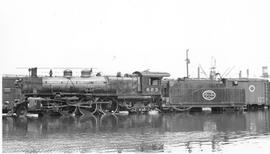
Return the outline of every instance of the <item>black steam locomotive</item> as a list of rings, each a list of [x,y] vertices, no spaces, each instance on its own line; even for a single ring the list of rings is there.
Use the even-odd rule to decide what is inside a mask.
[[[104,113],[115,113],[121,110],[127,110],[132,112],[147,111],[161,106],[162,95],[161,82],[163,77],[169,77],[170,73],[152,72],[147,71],[141,72],[136,72],[122,76],[118,74],[117,76],[101,76],[100,74],[92,75],[92,70],[81,70],[81,76],[73,76],[71,70],[66,70],[63,72],[63,76],[57,76],[37,77],[37,68],[32,68],[30,70],[31,76],[18,79],[15,81],[15,85],[22,95],[19,103],[17,101],[16,114],[19,115],[24,115],[28,112],[36,112],[41,113],[53,111],[63,114],[86,114],[90,113],[93,114],[97,112]]]

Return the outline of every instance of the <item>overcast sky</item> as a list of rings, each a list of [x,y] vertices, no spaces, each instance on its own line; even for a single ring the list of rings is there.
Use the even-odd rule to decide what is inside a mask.
[[[191,76],[197,77],[197,67],[200,63],[206,72],[210,70],[212,56],[216,58],[217,70],[222,74],[229,68],[235,67],[227,77],[237,77],[239,70],[243,70],[243,77],[247,68],[250,68],[250,77],[261,76],[261,66],[270,66],[270,4],[268,0],[166,0],[162,1],[156,0],[100,0],[70,1],[66,0],[26,1],[17,0],[0,1],[0,40],[1,62],[1,72],[5,74],[14,73],[27,73],[27,70],[19,70],[15,67],[93,67],[105,74],[116,74],[116,72],[131,73],[136,70],[140,71],[144,70],[169,72],[174,77],[182,77],[186,75],[185,52],[189,48],[191,61],[190,68]]]

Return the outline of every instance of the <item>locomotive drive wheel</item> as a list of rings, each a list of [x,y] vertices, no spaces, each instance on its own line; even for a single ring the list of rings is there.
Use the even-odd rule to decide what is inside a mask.
[[[91,106],[87,106],[81,107],[83,106],[79,107],[79,111],[80,111],[82,115],[86,115],[93,114],[97,111],[97,104],[92,104]]]
[[[17,117],[25,117],[27,114],[27,109],[25,105],[19,105],[16,110],[16,113]]]
[[[99,98],[95,98],[90,99],[84,99],[80,100],[80,103],[78,107],[79,110],[82,115],[88,115],[93,114],[97,111],[98,107],[96,103],[99,99]]]

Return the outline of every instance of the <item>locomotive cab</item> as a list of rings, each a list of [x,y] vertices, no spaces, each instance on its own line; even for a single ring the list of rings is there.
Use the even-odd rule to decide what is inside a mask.
[[[169,77],[170,75],[169,73],[161,72],[154,72],[144,71],[142,72],[135,72],[132,74],[137,74],[139,77],[139,84],[138,91],[142,93],[142,95],[161,95],[161,81],[163,77]]]

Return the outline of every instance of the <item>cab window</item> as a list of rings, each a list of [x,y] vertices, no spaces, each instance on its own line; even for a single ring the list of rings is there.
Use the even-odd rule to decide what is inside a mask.
[[[159,78],[150,78],[149,81],[149,85],[154,86],[160,85],[159,84],[159,80],[160,82]]]

